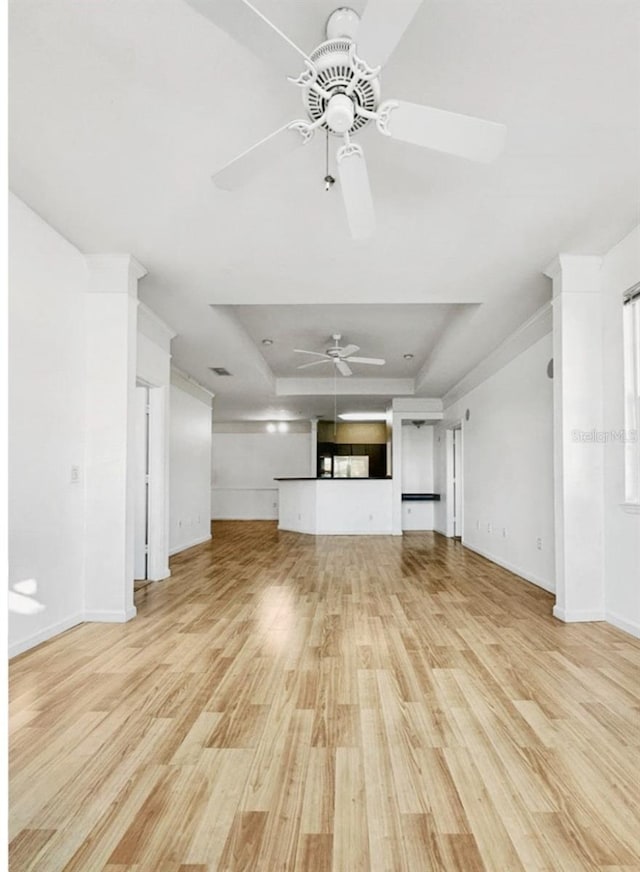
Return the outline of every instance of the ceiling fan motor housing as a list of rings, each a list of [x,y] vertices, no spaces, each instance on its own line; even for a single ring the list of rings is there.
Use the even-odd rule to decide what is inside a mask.
[[[309,56],[317,71],[315,82],[329,98],[320,93],[311,84],[303,87],[303,103],[312,122],[318,121],[328,111],[328,115],[321,126],[334,135],[342,136],[346,133],[353,134],[369,123],[370,119],[358,114],[355,110],[356,104],[372,113],[376,111],[380,98],[380,86],[378,78],[361,78],[354,69],[350,51],[353,41],[345,36],[334,39],[330,39],[318,46]],[[357,80],[349,95],[345,94],[355,75]],[[351,125],[345,129],[344,125],[351,116]],[[345,101],[351,102],[351,110],[346,109]],[[339,94],[344,100],[333,102]]]

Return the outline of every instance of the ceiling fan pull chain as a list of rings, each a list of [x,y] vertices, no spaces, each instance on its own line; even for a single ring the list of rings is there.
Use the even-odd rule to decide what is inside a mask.
[[[335,183],[335,178],[331,174],[329,170],[329,132],[327,129],[325,132],[326,147],[325,150],[325,175],[324,179],[325,187],[325,191],[330,191],[332,187]]]

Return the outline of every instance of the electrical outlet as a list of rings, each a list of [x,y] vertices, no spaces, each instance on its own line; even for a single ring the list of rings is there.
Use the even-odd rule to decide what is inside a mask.
[[[477,520],[476,523],[476,530],[479,531],[480,531],[481,525],[479,520]]]
[[[70,482],[75,484],[80,482],[80,467],[76,465],[72,465],[70,473]]]
[[[543,550],[543,541],[541,537],[537,538],[536,543],[537,550]]]
[[[506,528],[502,528],[502,536],[503,538],[507,538],[507,530]]]
[[[492,530],[492,526],[491,522],[488,522],[487,525],[487,533],[491,534]]]
[[[407,514],[411,514],[412,513],[412,509],[409,507],[407,510]]]
[[[277,509],[277,502],[273,502],[272,505],[272,507],[273,509]]]
[[[369,514],[369,521],[373,521],[373,514]]]
[[[301,513],[298,513],[298,519],[300,522],[301,518]]]

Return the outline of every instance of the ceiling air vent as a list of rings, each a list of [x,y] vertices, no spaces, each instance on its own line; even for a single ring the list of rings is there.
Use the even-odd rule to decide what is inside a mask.
[[[232,374],[224,367],[209,367],[210,370],[219,376],[229,376]]]

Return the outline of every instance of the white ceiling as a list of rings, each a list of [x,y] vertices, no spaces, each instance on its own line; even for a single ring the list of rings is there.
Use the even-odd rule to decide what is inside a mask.
[[[341,336],[341,345],[354,344],[360,347],[359,356],[385,359],[385,367],[373,368],[353,363],[352,368],[357,377],[413,378],[417,375],[446,329],[451,329],[465,311],[472,307],[462,305],[418,304],[400,305],[384,304],[370,305],[327,305],[233,306],[235,316],[261,352],[275,377],[317,377],[323,374],[314,368],[298,371],[297,366],[310,363],[312,358],[294,353],[295,348],[324,353],[334,343],[331,337],[338,332]],[[261,343],[263,338],[272,339],[273,345],[266,347]],[[404,360],[404,353],[414,355],[412,360]]]
[[[302,111],[297,89],[179,0],[11,0],[10,5],[10,180],[12,189],[83,251],[128,251],[150,271],[140,286],[142,299],[178,331],[173,356],[179,366],[218,393],[215,412],[221,419],[326,414],[327,394],[278,397],[268,354],[251,339],[264,336],[251,311],[260,308],[275,335],[281,316],[283,342],[291,343],[297,316],[291,306],[367,305],[361,316],[367,346],[354,337],[358,320],[322,327],[323,333],[343,332],[370,357],[389,340],[396,351],[418,336],[406,305],[477,303],[434,334],[427,317],[414,366],[427,362],[419,393],[440,396],[549,298],[550,288],[541,271],[558,252],[603,253],[637,222],[640,185],[640,54],[637,0],[427,0],[383,73],[383,97],[395,96],[508,124],[506,153],[493,166],[481,166],[389,141],[368,127],[358,139],[366,150],[379,225],[374,239],[356,244],[347,236],[339,191],[323,192],[323,141],[320,137],[239,193],[220,192],[209,181],[211,173],[234,155]],[[254,0],[306,50],[323,39],[323,22],[336,3],[323,0]],[[225,389],[207,367],[220,364],[235,373]],[[273,349],[274,370],[289,377],[289,364]],[[375,303],[398,307],[392,341],[389,308],[375,310]],[[353,404],[369,402],[355,382]],[[309,334],[294,343],[325,341]]]

